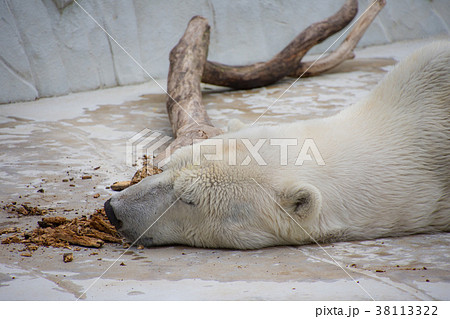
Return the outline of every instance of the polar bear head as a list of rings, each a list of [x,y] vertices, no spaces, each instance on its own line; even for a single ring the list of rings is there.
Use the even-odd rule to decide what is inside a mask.
[[[321,195],[318,189],[310,183],[299,182],[290,172],[291,166],[279,166],[278,157],[273,150],[260,147],[260,155],[266,159],[263,164],[252,158],[249,162],[250,155],[244,143],[238,140],[233,150],[228,146],[224,147],[221,158],[211,158],[211,153],[217,154],[217,148],[212,149],[204,143],[195,144],[203,147],[185,147],[176,152],[161,174],[151,176],[115,195],[105,203],[105,209],[110,220],[123,235],[133,242],[147,246],[181,244],[199,247],[252,249],[268,246],[291,244],[298,244],[310,241],[309,234],[314,232],[313,221],[318,218],[321,206]]]

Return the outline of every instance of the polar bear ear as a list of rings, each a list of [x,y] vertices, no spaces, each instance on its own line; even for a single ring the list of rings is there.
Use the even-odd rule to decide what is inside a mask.
[[[305,218],[319,214],[321,209],[322,201],[322,197],[320,191],[314,186],[310,184],[300,183],[295,183],[288,187],[283,193],[281,199],[281,206],[290,214],[295,214],[301,218]]]

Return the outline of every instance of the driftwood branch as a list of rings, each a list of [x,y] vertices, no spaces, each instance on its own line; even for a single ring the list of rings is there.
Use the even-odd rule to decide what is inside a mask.
[[[356,23],[345,39],[335,51],[324,57],[316,61],[301,62],[299,68],[290,74],[288,76],[297,77],[301,76],[304,77],[318,75],[335,67],[346,60],[354,58],[354,54],[353,51],[367,29],[381,10],[382,10],[386,3],[386,0],[379,0],[374,3]]]
[[[325,40],[330,36],[343,29],[356,16],[358,8],[358,4],[357,0],[347,0],[340,10],[332,16],[322,21],[313,24],[302,32],[286,47],[269,61],[257,63],[245,66],[230,66],[214,62],[207,61],[204,70],[201,82],[217,85],[225,86],[240,89],[249,89],[268,85],[276,82],[298,68],[303,57],[313,46]]]
[[[192,144],[194,139],[206,139],[223,133],[221,130],[213,126],[202,103],[202,94],[200,84],[208,52],[210,29],[207,19],[199,16],[194,16],[190,21],[184,34],[177,45],[170,52],[170,63],[167,86],[168,97],[167,102],[167,110],[171,124],[175,139],[170,145],[170,153],[183,146]]]
[[[223,133],[222,130],[213,126],[208,116],[205,108],[202,102],[202,96],[200,84],[202,75],[208,52],[210,29],[207,19],[199,16],[194,16],[190,21],[184,34],[176,46],[171,50],[169,59],[170,63],[167,86],[167,90],[168,96],[166,106],[175,139],[167,148],[166,151],[162,152],[154,159],[146,159],[143,168],[138,170],[131,181],[121,182],[117,182],[110,187],[114,190],[122,190],[138,182],[147,176],[159,173],[162,171],[153,165],[160,163],[163,161],[175,151],[181,147],[193,144],[194,139],[207,139]]]

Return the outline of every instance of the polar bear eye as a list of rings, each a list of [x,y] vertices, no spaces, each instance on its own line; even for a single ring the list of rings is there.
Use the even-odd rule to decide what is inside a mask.
[[[186,204],[190,205],[195,206],[195,203],[192,201],[188,199],[186,199],[180,198],[180,200]]]

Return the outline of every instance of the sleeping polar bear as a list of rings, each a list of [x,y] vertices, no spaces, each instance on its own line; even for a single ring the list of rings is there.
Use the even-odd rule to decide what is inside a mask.
[[[393,69],[368,97],[332,117],[276,126],[257,126],[226,134],[177,151],[161,174],[149,177],[113,197],[105,203],[105,209],[110,220],[124,236],[136,243],[148,246],[174,244],[182,244],[200,247],[251,249],[277,245],[295,245],[316,242],[365,239],[450,230],[450,41],[432,44],[420,49]]]

